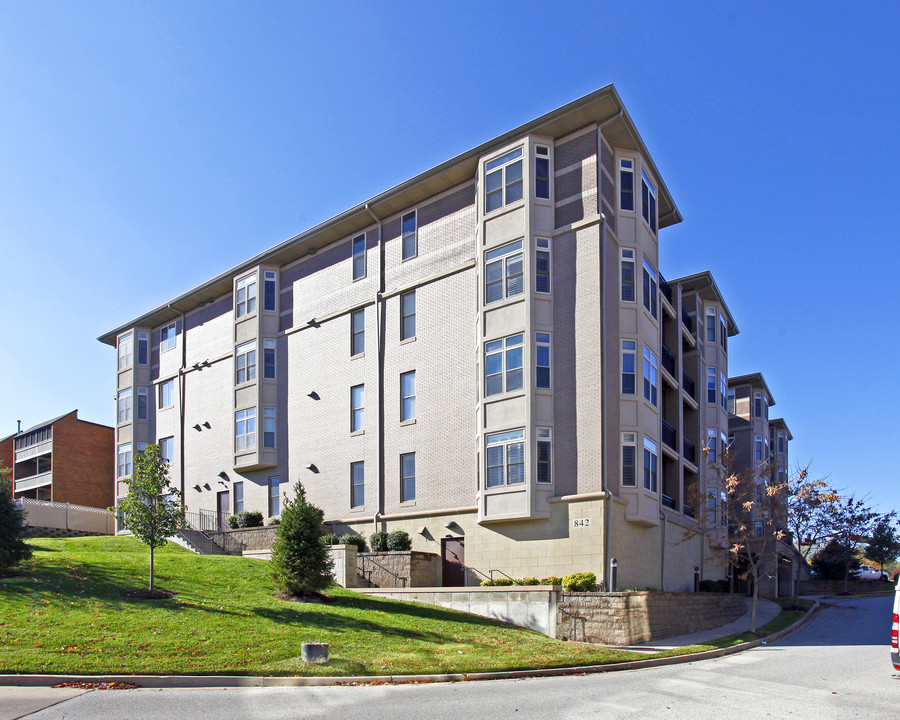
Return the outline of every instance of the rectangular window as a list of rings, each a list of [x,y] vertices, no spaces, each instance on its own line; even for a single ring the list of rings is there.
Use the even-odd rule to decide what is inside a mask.
[[[763,445],[762,436],[758,435],[755,438],[755,459],[760,462],[763,458]]]
[[[401,397],[401,422],[411,420],[416,417],[416,375],[415,371],[404,373],[400,377]]]
[[[707,516],[708,524],[713,525],[717,525],[717,498],[715,490],[710,490],[707,494]]]
[[[416,500],[415,469],[415,453],[400,454],[400,502],[410,502]]]
[[[643,442],[644,468],[643,467],[644,477],[644,488],[653,492],[657,492],[657,482],[658,470],[657,466],[658,460],[656,443],[644,437]]]
[[[357,280],[366,277],[366,238],[364,233],[353,238],[352,243],[352,279]]]
[[[719,375],[720,381],[720,404],[723,409],[727,409],[727,394],[728,390],[727,385],[727,378],[724,372],[720,371]]]
[[[523,271],[522,239],[487,251],[485,255],[485,303],[501,300],[506,297],[524,293]]]
[[[707,444],[707,451],[708,449],[707,458],[708,462],[715,464],[717,461],[717,443],[718,433],[715,428],[708,429]]]
[[[634,164],[633,160],[627,159],[620,159],[619,165],[620,210],[634,211]]]
[[[735,390],[728,390],[727,395],[727,411],[731,414],[736,414],[736,403]]]
[[[365,349],[365,310],[361,309],[351,313],[351,356],[362,354]]]
[[[276,447],[276,409],[273,407],[263,408],[263,447],[271,449]]]
[[[705,326],[706,332],[706,342],[711,343],[715,343],[716,337],[716,312],[715,308],[706,308],[706,322]]]
[[[402,216],[401,224],[402,228],[402,259],[405,260],[417,256],[417,215],[415,210]]]
[[[405,293],[400,296],[401,326],[401,340],[406,340],[416,336],[416,293],[414,290]]]
[[[276,355],[275,340],[267,339],[264,342],[264,379],[276,379],[276,374],[275,369]]]
[[[654,405],[657,405],[657,379],[658,363],[657,356],[644,345],[644,397]]]
[[[149,337],[147,332],[140,332],[138,335],[138,364],[143,365],[148,364],[149,356]]]
[[[523,349],[524,335],[520,333],[510,337],[485,343],[485,397],[523,389]]]
[[[537,483],[552,483],[552,440],[551,429],[547,428],[536,428],[537,440]]]
[[[351,432],[359,432],[364,430],[364,385],[358,385],[351,388],[351,419],[350,428]]]
[[[174,456],[174,436],[162,438],[159,441],[160,455],[163,460],[168,463],[172,463]]]
[[[235,452],[241,452],[255,449],[256,445],[256,408],[249,408],[235,413]]]
[[[636,487],[636,433],[622,433],[622,455],[621,484],[625,487]]]
[[[171,350],[176,347],[176,323],[173,322],[160,329],[160,352]]]
[[[761,393],[755,393],[754,398],[754,417],[758,418],[762,417],[762,402]]]
[[[632,340],[623,340],[621,344],[622,346],[622,394],[635,394],[636,388],[636,341]]]
[[[119,337],[118,344],[118,369],[123,369],[131,366],[133,361],[133,333],[128,333]]]
[[[769,416],[769,403],[768,398],[764,396],[763,399],[763,407],[764,417],[768,422]]]
[[[236,318],[240,318],[248,314],[255,312],[256,308],[257,282],[256,274],[254,273],[238,280],[236,284],[235,309],[235,314]]]
[[[551,261],[550,240],[547,238],[536,238],[535,279],[535,291],[541,293],[551,293]]]
[[[621,293],[620,297],[623,302],[634,302],[636,298],[635,291],[635,251],[632,249],[622,249],[620,254],[621,256],[620,265]]]
[[[264,271],[264,310],[269,311],[275,311],[276,309],[277,292],[276,279],[276,273],[273,271]]]
[[[351,507],[363,507],[365,503],[364,470],[364,462],[355,462],[350,465],[351,482],[350,503]]]
[[[256,340],[242,344],[235,349],[235,384],[240,384],[251,381],[256,379]]]
[[[269,517],[274,517],[280,515],[280,479],[278,476],[268,477],[268,513]]]
[[[244,511],[243,481],[235,481],[233,484],[233,510],[236,515]]]
[[[158,403],[159,408],[162,409],[174,406],[174,379],[169,379],[159,384]]]
[[[785,436],[783,432],[779,432],[777,436],[777,450],[780,454],[785,452]]]
[[[549,147],[538,145],[535,148],[535,198],[550,199],[550,170]]]
[[[522,148],[520,147],[488,162],[485,165],[485,214],[517,201],[523,197],[523,191]]]
[[[525,478],[524,467],[524,429],[486,435],[486,466],[487,488],[524,483]]]
[[[132,447],[130,443],[119,445],[117,449],[117,477],[121,478],[130,476],[132,473]]]
[[[551,388],[551,338],[550,333],[536,332],[536,387],[541,388]]]
[[[716,402],[716,368],[707,368],[707,402],[714,403]]]
[[[117,423],[132,422],[132,389],[128,388],[118,392],[117,397]]]
[[[657,318],[657,296],[658,292],[657,276],[656,272],[645,258],[643,261],[643,304],[646,309],[650,311],[652,317]]]
[[[137,420],[147,420],[148,416],[148,409],[149,405],[148,398],[148,392],[147,388],[138,388],[137,393],[137,412],[136,414]]]
[[[642,215],[644,219],[649,225],[651,230],[655,233],[657,229],[656,218],[656,192],[654,186],[644,171],[642,169]]]
[[[727,352],[727,326],[726,321],[724,315],[720,314],[720,344],[723,349]]]

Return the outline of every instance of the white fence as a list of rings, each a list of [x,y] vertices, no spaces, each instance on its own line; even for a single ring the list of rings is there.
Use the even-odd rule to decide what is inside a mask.
[[[115,535],[115,515],[108,510],[65,503],[55,503],[23,498],[20,501],[26,513],[26,525],[35,528],[45,528],[76,533],[86,533],[102,535]]]

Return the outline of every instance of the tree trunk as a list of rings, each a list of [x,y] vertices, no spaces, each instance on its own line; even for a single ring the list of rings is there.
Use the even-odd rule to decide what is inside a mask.
[[[759,568],[757,567],[753,569],[751,576],[753,581],[753,585],[751,609],[751,616],[749,632],[754,635],[756,632],[759,584]]]
[[[793,560],[793,597],[792,604],[794,608],[798,608],[799,598],[800,568],[801,556],[797,555]]]
[[[154,549],[151,544],[150,553],[150,583],[149,588],[151,592],[154,588]]]

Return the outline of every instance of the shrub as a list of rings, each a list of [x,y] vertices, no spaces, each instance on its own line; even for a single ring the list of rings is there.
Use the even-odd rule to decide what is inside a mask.
[[[241,513],[230,515],[225,519],[230,529],[259,527],[263,526],[263,517],[261,512],[257,511],[242,511]]]
[[[411,549],[412,543],[410,536],[405,530],[395,530],[388,534],[386,543],[388,550],[395,551],[408,551]]]
[[[542,585],[562,585],[562,578],[555,576],[551,576],[549,577],[543,578],[538,582]]]
[[[369,544],[373,552],[384,552],[388,550],[388,533],[383,531],[378,531],[369,536]]]
[[[328,546],[339,544],[339,540],[338,536],[333,533],[324,533],[320,539],[323,545]]]
[[[818,578],[828,580],[842,580],[847,573],[859,568],[860,564],[854,555],[853,548],[833,537],[822,549],[813,556],[810,563]]]
[[[699,589],[701,592],[722,593],[728,593],[728,582],[725,580],[701,580],[699,584]]]
[[[596,586],[596,575],[590,571],[583,573],[576,573],[570,574],[562,578],[562,586],[564,590],[572,592],[584,592],[593,590]]]
[[[332,544],[356,545],[358,552],[365,552],[367,547],[365,539],[359,535],[354,533],[347,533],[338,538],[338,542]]]
[[[511,586],[516,584],[514,579],[510,578],[503,577],[494,580],[492,585],[499,586]]]
[[[516,585],[528,586],[532,585],[536,585],[540,584],[539,580],[534,577],[525,577],[516,580]]]
[[[333,563],[327,548],[321,543],[323,510],[306,501],[303,485],[299,481],[294,486],[295,498],[285,502],[272,551],[271,568],[274,581],[279,589],[292,595],[315,593],[325,589],[332,581]]]
[[[13,498],[12,481],[6,468],[0,468],[0,524],[0,578],[8,570],[20,562],[31,557],[32,553],[31,547],[25,543],[25,514],[23,510]]]
[[[281,520],[279,516],[274,516],[269,518],[266,522],[266,526],[277,526],[280,524]]]
[[[232,514],[226,517],[226,523],[230,529],[238,529],[238,518],[236,514]]]

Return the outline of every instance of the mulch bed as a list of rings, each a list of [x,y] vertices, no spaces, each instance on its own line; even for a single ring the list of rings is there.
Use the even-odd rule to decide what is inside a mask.
[[[331,598],[316,592],[310,592],[298,595],[294,595],[286,593],[277,593],[276,597],[281,600],[292,602],[326,604],[331,603]]]
[[[70,687],[84,689],[109,690],[125,690],[136,689],[140,687],[139,685],[117,682],[65,682],[50,686],[53,688],[66,688]]]

